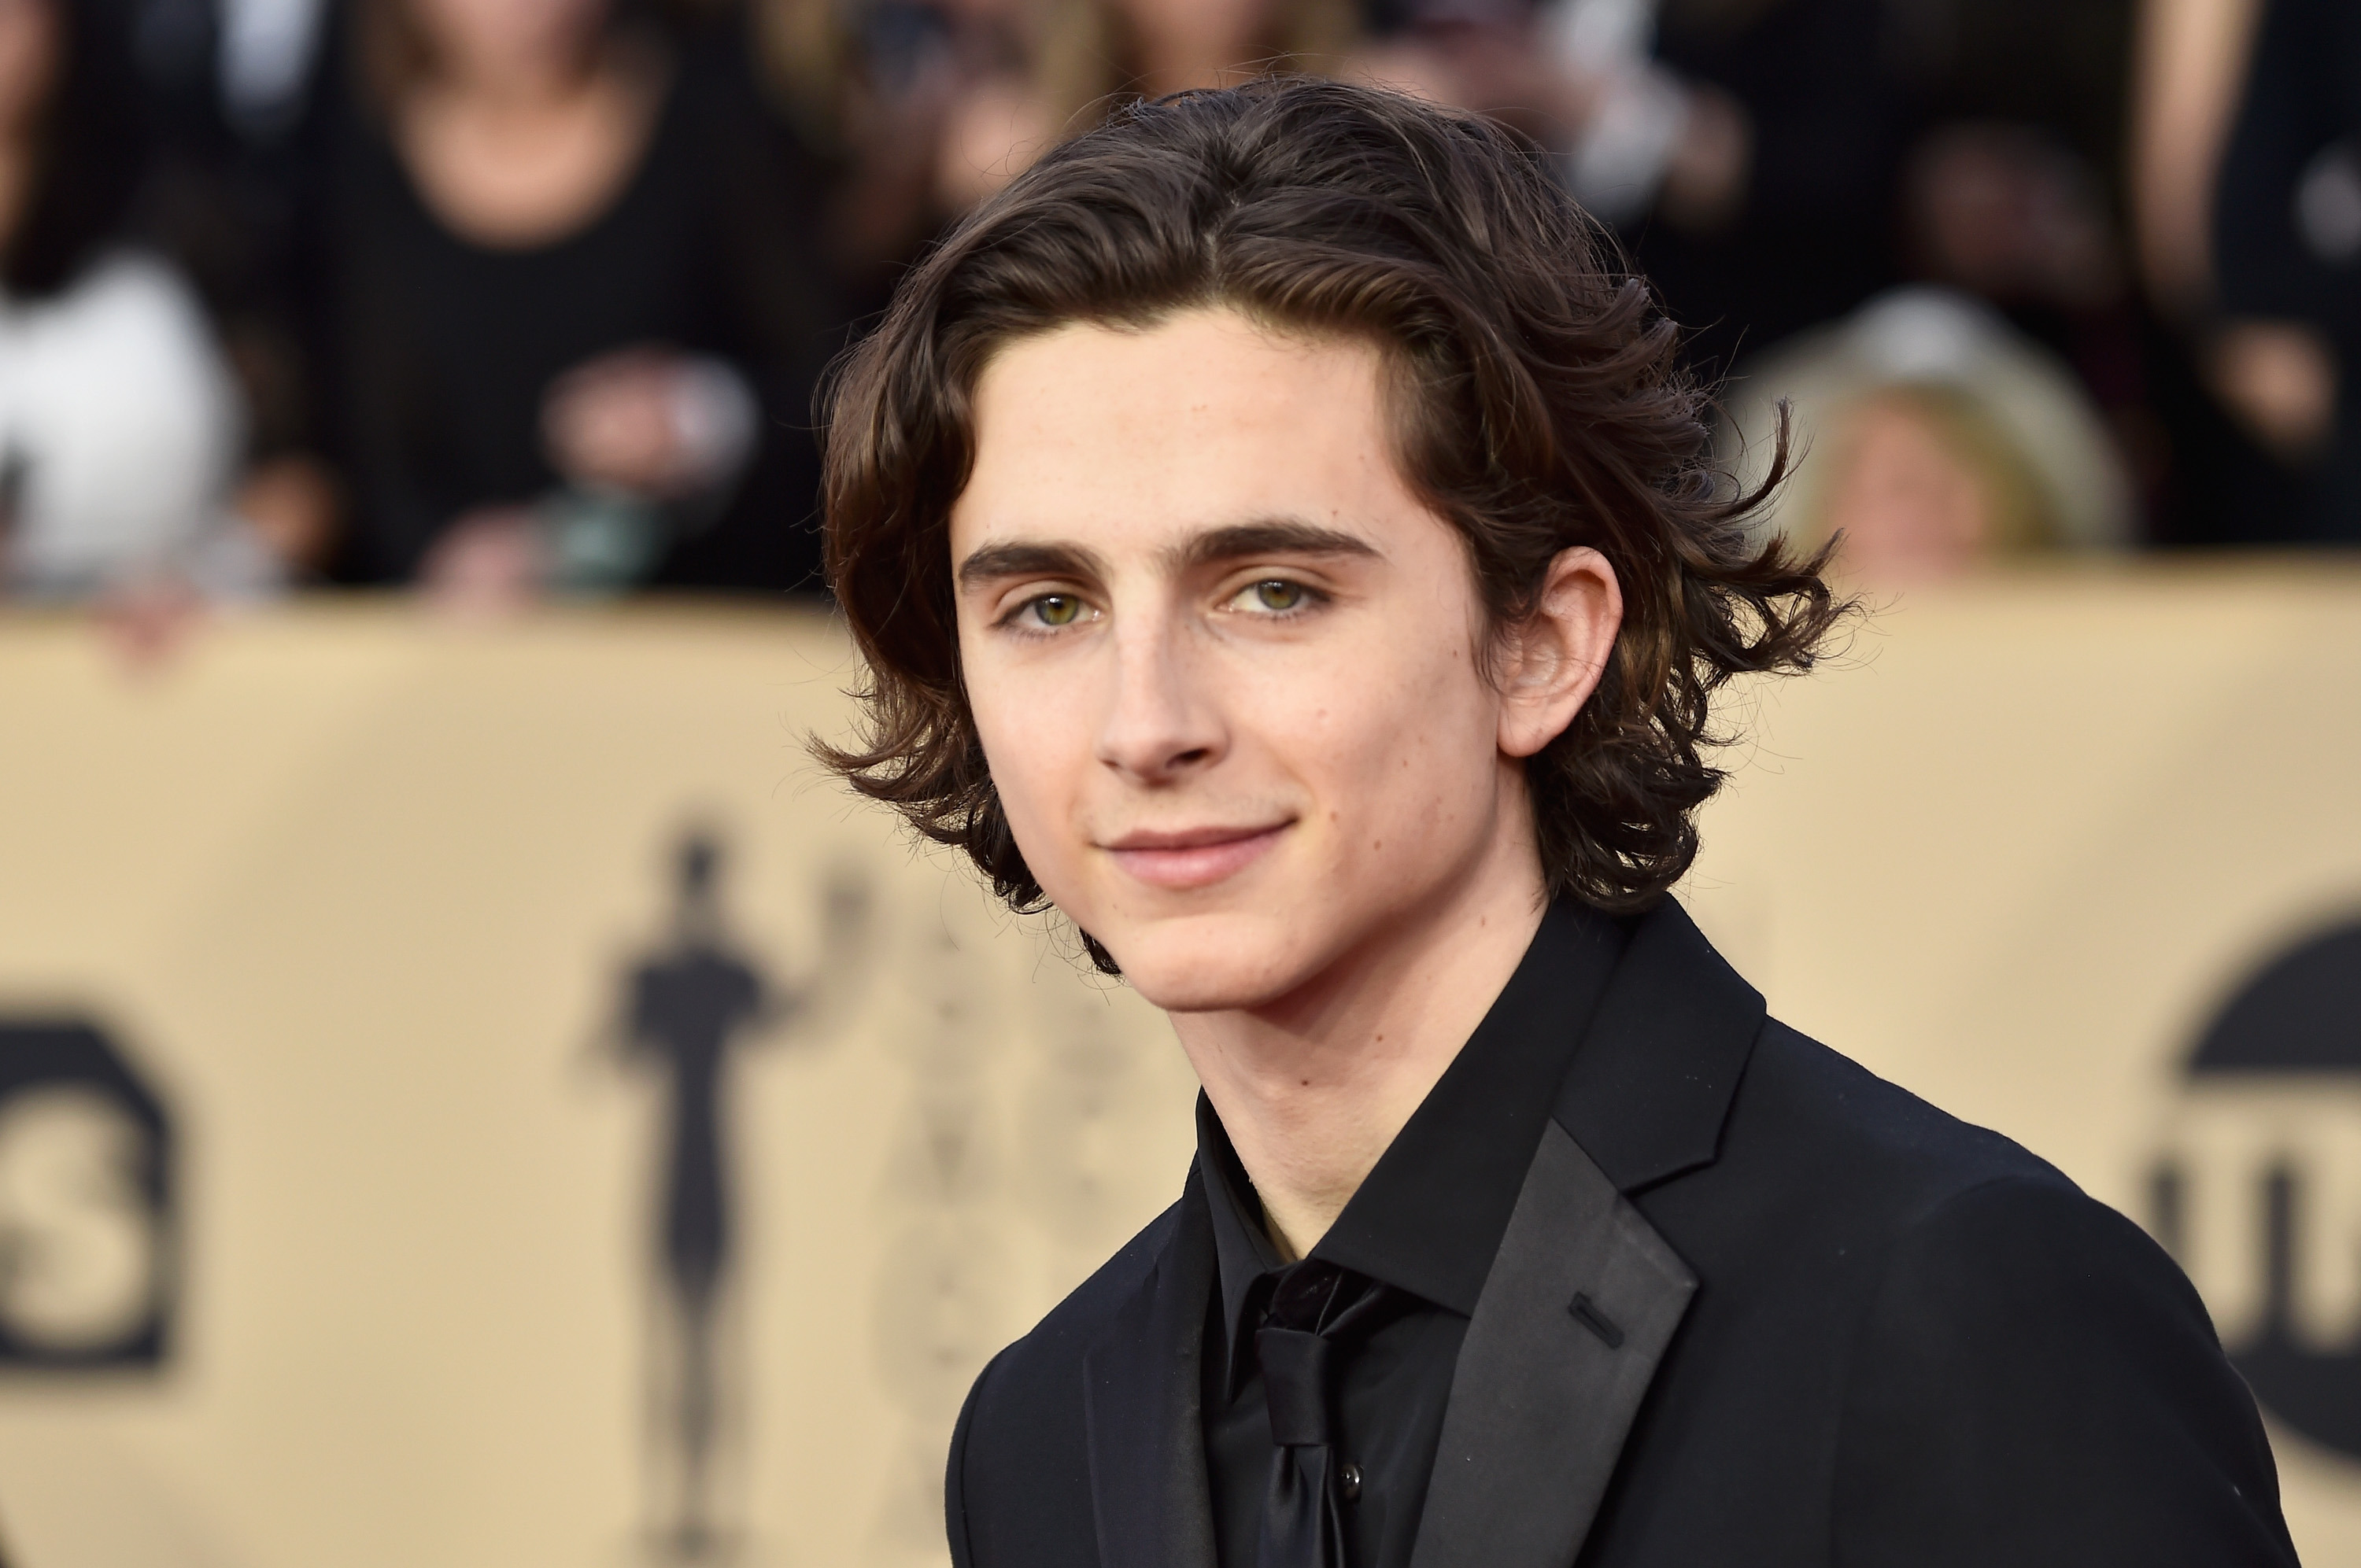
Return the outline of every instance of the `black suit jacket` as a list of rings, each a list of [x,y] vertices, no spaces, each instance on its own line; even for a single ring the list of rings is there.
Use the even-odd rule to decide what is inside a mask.
[[[1573,1060],[1462,1346],[1413,1557],[1414,1568],[1700,1568],[1704,1565],[2225,1565],[2293,1563],[2269,1449],[2252,1401],[2180,1271],[2133,1225],[2004,1137],[1959,1123],[1779,1024],[1670,903],[1640,922]],[[959,1568],[1214,1568],[1198,1367],[1215,1265],[1200,1175],[1192,1169],[1183,1197],[979,1377],[955,1431],[946,1492],[951,1551]],[[1569,1310],[1580,1291],[1619,1332],[1615,1344]]]

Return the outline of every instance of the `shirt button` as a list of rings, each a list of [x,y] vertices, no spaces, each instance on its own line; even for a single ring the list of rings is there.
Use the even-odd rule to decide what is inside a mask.
[[[1356,1501],[1360,1494],[1363,1482],[1363,1474],[1357,1464],[1348,1461],[1342,1467],[1339,1477],[1341,1497],[1344,1501],[1349,1503]]]

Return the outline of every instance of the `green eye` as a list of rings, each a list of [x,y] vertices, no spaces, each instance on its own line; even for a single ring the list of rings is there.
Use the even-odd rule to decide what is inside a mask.
[[[1273,579],[1255,584],[1250,590],[1259,607],[1268,611],[1282,612],[1296,609],[1305,600],[1306,593],[1301,585],[1282,580]]]
[[[1051,626],[1063,626],[1071,624],[1078,619],[1082,609],[1080,599],[1071,595],[1054,594],[1041,597],[1031,602],[1033,609],[1040,623]]]

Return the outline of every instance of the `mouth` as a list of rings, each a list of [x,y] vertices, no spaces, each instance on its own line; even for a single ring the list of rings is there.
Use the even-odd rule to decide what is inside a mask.
[[[1126,873],[1144,883],[1172,891],[1188,891],[1213,885],[1243,871],[1270,849],[1291,823],[1281,822],[1259,827],[1210,827],[1167,832],[1136,831],[1101,846]]]

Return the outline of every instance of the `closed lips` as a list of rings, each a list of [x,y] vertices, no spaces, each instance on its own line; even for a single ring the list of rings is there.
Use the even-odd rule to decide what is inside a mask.
[[[1171,832],[1135,832],[1103,846],[1128,875],[1151,885],[1179,891],[1213,885],[1245,869],[1271,847],[1290,824],[1284,822],[1265,827],[1198,828]]]

